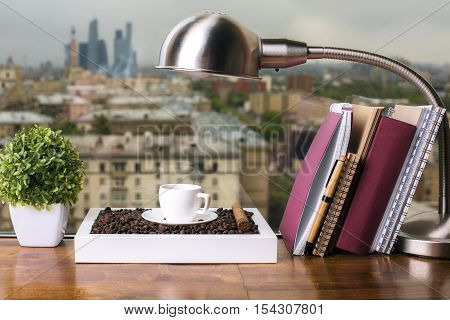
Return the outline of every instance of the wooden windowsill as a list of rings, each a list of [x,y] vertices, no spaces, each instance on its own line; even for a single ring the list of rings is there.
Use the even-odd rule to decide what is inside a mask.
[[[73,254],[73,240],[65,240],[58,248],[21,248],[15,239],[0,239],[0,299],[445,299],[450,297],[450,260],[425,259],[402,254],[361,256],[348,255],[343,253],[334,255],[324,259],[316,257],[293,257],[288,253],[281,240],[279,240],[278,264],[175,265],[171,264],[75,264]]]

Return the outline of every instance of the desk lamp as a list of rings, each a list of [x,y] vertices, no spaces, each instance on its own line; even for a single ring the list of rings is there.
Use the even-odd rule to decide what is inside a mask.
[[[310,46],[303,42],[281,39],[263,39],[225,14],[206,12],[188,18],[179,23],[170,31],[163,44],[160,55],[160,65],[155,68],[186,72],[194,76],[224,76],[248,79],[259,79],[259,70],[265,68],[286,68],[303,64],[312,59],[328,59],[349,61],[373,65],[393,72],[415,86],[430,104],[445,108],[438,94],[430,84],[412,69],[392,59],[368,52],[342,48]],[[427,212],[414,216],[412,221],[406,220],[398,237],[397,247],[400,251],[423,256],[450,258],[450,252],[449,153],[449,129],[448,118],[444,116],[438,135],[439,147],[439,203],[438,212]]]

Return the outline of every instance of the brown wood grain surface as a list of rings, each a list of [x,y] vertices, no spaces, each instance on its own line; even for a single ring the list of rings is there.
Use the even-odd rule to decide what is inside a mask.
[[[450,295],[450,261],[420,258],[401,254],[361,256],[356,256],[342,253],[325,258],[315,257],[292,257],[279,239],[278,264],[235,264],[201,265],[151,264],[74,264],[73,240],[66,240],[57,248],[21,248],[15,239],[0,239],[0,299],[448,299]]]

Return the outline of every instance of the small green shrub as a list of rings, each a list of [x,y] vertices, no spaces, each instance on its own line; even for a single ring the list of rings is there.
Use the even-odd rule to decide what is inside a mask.
[[[13,206],[32,206],[38,209],[48,208],[52,204],[61,203],[67,205],[72,205],[76,202],[77,197],[83,186],[84,174],[83,164],[78,153],[70,141],[57,132],[36,125],[29,129],[24,129],[17,133],[13,139],[8,143],[0,153],[0,196],[3,202],[7,202]]]

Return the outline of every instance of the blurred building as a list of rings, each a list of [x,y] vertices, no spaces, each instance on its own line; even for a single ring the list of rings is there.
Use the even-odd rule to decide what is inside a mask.
[[[40,114],[31,112],[21,111],[0,111],[0,138],[8,137],[12,137],[16,133],[22,129],[32,127],[35,123],[41,126],[48,127],[52,120],[50,117]]]
[[[330,108],[331,104],[335,103],[338,101],[329,98],[317,96],[305,95],[306,96],[301,95],[296,99],[291,99],[288,108],[283,115],[284,118],[288,123],[295,124],[320,125],[328,112]]]
[[[69,67],[74,68],[79,66],[79,56],[77,42],[76,36],[76,32],[74,27],[72,27],[71,30],[71,39],[70,43],[66,45],[66,56],[65,63],[66,67]]]
[[[214,89],[218,94],[222,101],[226,101],[230,92],[237,94],[242,94],[247,95],[253,92],[262,92],[266,91],[266,81],[257,81],[238,79],[232,79],[234,78],[227,79],[223,78],[221,79],[217,79],[213,80]]]
[[[114,43],[114,59],[113,63],[112,72],[113,76],[120,77],[137,77],[137,55],[136,51],[132,47],[131,43],[132,33],[132,25],[129,21],[126,25],[125,37],[123,34],[122,30],[116,30],[115,34]]]
[[[370,106],[374,106],[378,107],[380,106],[385,107],[393,105],[409,105],[410,101],[409,100],[405,98],[399,99],[391,99],[385,98],[387,99],[373,98],[355,95],[354,96],[353,94],[351,103],[361,105]]]
[[[165,109],[103,109],[94,111],[84,114],[75,120],[78,128],[87,132],[95,132],[97,119],[101,117],[105,118],[108,124],[110,134],[124,134],[129,132],[136,135],[144,131],[150,131],[154,133],[171,132],[178,134],[192,134],[191,122],[189,111],[179,110],[177,111]]]
[[[8,91],[13,89],[21,85],[23,80],[22,75],[22,68],[19,66],[15,65],[11,62],[12,63],[8,63],[5,65],[1,65],[0,68],[0,90]]]
[[[11,57],[9,57],[5,65],[0,65],[0,107],[3,107],[5,105],[25,102],[29,100],[29,96],[26,94],[24,86],[22,70],[22,66],[15,65]]]
[[[78,96],[72,96],[66,100],[65,103],[66,112],[67,118],[72,121],[73,121],[77,119],[83,115],[88,113],[94,110],[94,105],[88,100],[82,97]]]
[[[293,90],[295,91],[299,91],[305,93],[311,93],[313,88],[313,77],[309,75],[290,75],[286,76],[286,89],[289,91]]]
[[[79,66],[88,70],[94,73],[103,73],[108,67],[108,62],[107,49],[106,44],[104,40],[99,38],[98,29],[98,20],[94,19],[89,23],[88,40],[86,43],[80,43],[78,48],[79,54]]]

